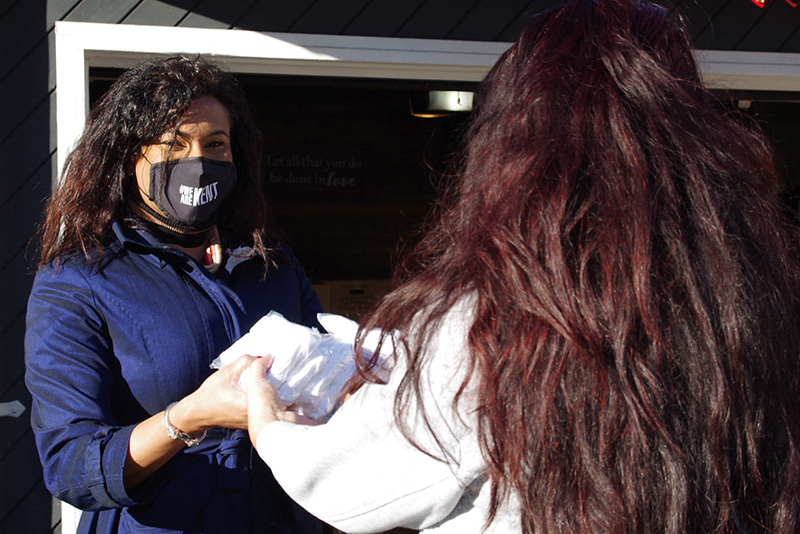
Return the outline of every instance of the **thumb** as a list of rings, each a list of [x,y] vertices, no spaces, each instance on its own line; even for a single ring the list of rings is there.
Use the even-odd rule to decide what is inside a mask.
[[[268,355],[262,358],[258,358],[253,361],[250,368],[250,373],[248,385],[248,402],[261,404],[266,403],[273,405],[276,409],[283,407],[282,403],[276,389],[270,381],[267,376],[273,362],[273,357]]]
[[[278,414],[284,409],[277,392],[267,378],[267,374],[272,363],[272,356],[256,359],[251,363],[249,381],[247,393],[248,401],[248,430],[251,441],[255,447],[260,432],[267,424],[279,420]]]
[[[267,380],[267,374],[273,364],[274,358],[270,355],[262,357],[257,357],[251,364],[250,380],[251,384]]]

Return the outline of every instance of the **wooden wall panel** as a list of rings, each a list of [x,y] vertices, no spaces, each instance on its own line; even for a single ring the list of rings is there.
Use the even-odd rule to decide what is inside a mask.
[[[4,48],[0,58],[0,98],[5,103],[0,110],[0,169],[0,224],[13,231],[4,234],[0,256],[0,301],[4,302],[0,310],[0,402],[21,401],[27,409],[18,419],[0,417],[0,532],[44,534],[57,527],[59,516],[52,515],[53,501],[42,485],[41,471],[29,426],[30,400],[23,383],[23,342],[25,309],[32,277],[32,255],[26,246],[40,218],[43,200],[49,193],[54,170],[51,158],[55,150],[54,105],[55,70],[52,59],[54,54],[53,24],[74,9],[76,0],[20,0],[0,6],[0,44]]]
[[[696,39],[700,34],[710,26],[713,20],[724,6],[729,0],[683,0],[676,5],[686,17],[688,26],[691,33]],[[731,0],[736,2],[740,2],[743,0]],[[759,9],[755,5],[755,9]]]
[[[7,235],[0,250],[0,270],[5,268],[20,257],[25,256],[26,260],[34,261],[35,248],[29,239],[35,232],[41,217],[41,212],[50,193],[51,165],[55,165],[55,158],[47,160],[39,167],[38,171],[17,190],[11,200],[0,212],[0,228],[14,228],[15,231]],[[11,300],[6,286],[16,291],[20,284],[0,284],[0,300],[3,304],[0,317],[5,317],[10,310],[18,311],[24,308],[26,304],[25,298]],[[4,390],[0,386],[0,394]]]
[[[51,499],[47,493],[35,493],[39,497],[34,500],[30,496],[33,489],[41,485],[41,472],[36,455],[29,423],[30,399],[23,382],[22,357],[5,358],[0,375],[0,401],[7,402],[18,400],[26,406],[26,411],[18,418],[5,417],[0,419],[0,470],[3,474],[0,483],[0,532],[25,532],[40,533],[47,532],[51,521],[50,514]],[[22,354],[22,338],[24,331],[24,318],[21,313],[7,328],[0,337],[0,355]],[[18,508],[25,506],[29,511],[34,509],[37,513],[19,515]],[[11,269],[3,269],[0,273],[4,281],[9,279]],[[26,293],[28,288],[19,288]],[[21,279],[17,273],[16,280]]]
[[[363,11],[368,4],[370,0],[338,0],[337,2],[321,1],[314,2],[288,30],[295,33],[309,33],[314,34],[318,33],[341,34],[353,18]]]
[[[202,0],[178,25],[188,27],[227,29],[235,25],[232,21],[238,20],[251,6],[255,2],[252,0],[227,0],[223,2],[216,0]]]
[[[7,455],[1,458],[3,469],[3,478],[11,481],[0,487],[0,510],[4,513],[0,517],[0,532],[9,533],[43,534],[50,532],[53,526],[58,524],[58,518],[54,522],[53,514],[54,510],[53,501],[43,486],[40,471],[30,467],[38,465],[38,459],[33,441],[32,433],[29,429],[22,440],[17,441]],[[0,418],[0,433],[11,423]]]
[[[349,22],[345,29],[347,34],[370,36],[394,36],[399,28],[417,11],[425,0],[408,0],[401,2],[394,0],[373,0]]]
[[[128,13],[121,23],[128,24],[154,25],[163,26],[176,26],[189,14],[185,8],[164,3],[157,0],[144,0]]]
[[[0,94],[5,95],[6,99],[0,107],[0,122],[4,127],[0,132],[0,146],[15,135],[16,131],[29,115],[33,109],[46,100],[54,85],[54,80],[50,79],[51,70],[41,67],[49,63],[49,54],[51,46],[47,39],[43,39],[21,60],[0,79]],[[6,197],[6,187],[0,180],[0,204]]]
[[[5,318],[3,324],[3,329],[0,333],[0,355],[3,355],[2,370],[0,374],[0,398],[6,399],[15,382],[21,377],[23,362],[22,354],[24,327],[24,308],[19,308],[15,315]],[[20,276],[12,262],[0,268],[0,277],[3,281],[14,280],[13,276]],[[5,436],[0,436],[0,449],[8,447]],[[7,399],[11,402],[16,399]],[[4,286],[9,284],[0,284]]]
[[[800,8],[793,8],[784,1],[774,1],[758,19],[757,24],[737,43],[736,48],[740,50],[761,51],[782,51],[784,44],[796,33],[800,33]]]
[[[45,162],[49,161],[50,153],[52,148],[48,138],[52,108],[50,100],[46,99],[36,106],[14,132],[0,146],[0,162],[3,162],[2,173],[2,189],[0,189],[0,205],[10,201],[14,194],[30,179],[32,175]]]
[[[69,13],[78,8],[82,0],[33,0],[39,3],[44,3],[46,6],[46,20],[48,32],[52,30],[56,21],[65,19]]]
[[[9,8],[0,21],[3,30],[0,34],[0,78],[5,77],[13,68],[17,66],[37,43],[45,37],[44,18],[44,12],[40,1],[34,0],[32,1],[19,1]],[[32,26],[36,26],[36,31],[32,31]]]
[[[262,1],[256,2],[236,23],[237,28],[256,31],[277,32],[288,32],[293,25],[309,8],[315,0],[298,0],[282,4]]]
[[[64,20],[75,21],[105,23],[118,23],[124,19],[135,7],[138,2],[135,0],[83,0],[76,4],[75,8],[68,13]]]
[[[795,31],[786,41],[781,47],[780,51],[790,53],[800,53],[800,31]]]
[[[20,493],[23,497],[13,509],[10,515],[0,521],[0,532],[11,534],[23,533],[28,534],[61,534],[60,521],[60,510],[58,502],[52,499],[48,491],[40,479],[33,487],[27,489],[24,494]]]
[[[466,16],[479,0],[427,0],[394,35],[398,37],[443,39],[447,37],[452,29],[456,27],[461,19]]]
[[[16,418],[12,417],[4,417],[0,418],[0,431],[5,438],[0,445],[0,461],[14,454],[13,451],[19,447],[19,442],[26,439],[26,434],[31,433],[28,415],[30,410],[30,404],[27,400],[27,392],[21,374],[17,374],[17,379],[11,386],[7,392],[7,396],[12,397],[21,401],[25,400],[26,410],[22,416]],[[9,501],[15,501],[18,499],[10,494],[4,494],[0,496],[0,509],[6,508]],[[34,481],[39,478],[38,471],[33,478]],[[35,451],[29,451],[25,454],[35,453]],[[30,474],[24,478],[31,479]],[[36,470],[27,469],[35,473]],[[7,476],[6,471],[4,471],[4,476]],[[19,481],[22,479],[15,479]]]
[[[499,3],[495,0],[481,0],[459,23],[447,36],[452,39],[487,41],[495,41],[511,25],[522,15],[527,7],[527,0],[506,1]]]
[[[737,48],[738,43],[742,41],[750,31],[756,27],[764,14],[758,7],[749,2],[739,1],[728,2],[719,11],[712,21],[696,38],[697,46],[704,48],[708,48],[712,46],[716,49],[730,50]]]
[[[534,14],[545,10],[560,4],[562,0],[529,0],[527,4],[515,19],[510,22],[504,31],[497,36],[497,41],[502,42],[511,42],[515,40],[519,34],[522,26],[527,19]]]
[[[17,3],[22,0],[3,0],[0,3],[0,24],[3,18]]]

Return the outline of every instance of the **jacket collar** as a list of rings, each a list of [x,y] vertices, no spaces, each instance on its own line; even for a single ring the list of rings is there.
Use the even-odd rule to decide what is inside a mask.
[[[156,237],[145,230],[140,228],[132,228],[119,220],[115,220],[112,224],[112,228],[122,247],[137,253],[169,252],[174,253],[181,253],[177,249],[161,241]]]
[[[121,247],[138,254],[153,254],[163,261],[167,260],[163,254],[168,254],[171,259],[178,258],[185,259],[190,257],[173,246],[161,241],[154,235],[141,228],[133,228],[118,219],[112,223],[112,227]],[[228,258],[224,269],[229,273],[238,265],[257,256],[251,247],[243,246],[227,252]]]

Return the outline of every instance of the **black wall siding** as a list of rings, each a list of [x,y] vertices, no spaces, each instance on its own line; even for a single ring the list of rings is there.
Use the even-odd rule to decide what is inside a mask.
[[[252,7],[253,0],[226,0],[224,3],[217,0],[202,0],[193,11],[188,14],[178,25],[186,27],[191,27],[217,29],[227,29],[233,26],[233,21],[237,20],[248,10]]]
[[[0,254],[0,367],[0,402],[21,401],[27,409],[20,418],[0,417],[0,532],[12,534],[27,532],[36,534],[50,532],[58,523],[60,515],[52,515],[53,501],[44,487],[29,422],[30,400],[23,383],[23,356],[24,312],[30,286],[33,254],[27,244],[39,221],[45,198],[49,195],[55,168],[55,81],[53,24],[72,9],[74,2],[46,2],[42,0],[20,0],[0,7],[0,100],[0,195],[0,222],[4,229]]]
[[[56,20],[212,28],[237,28],[260,31],[495,41],[512,41],[527,14],[559,4],[560,0],[281,0],[109,0],[1,0],[0,5],[0,149],[0,225],[4,230],[0,250],[0,381],[0,402],[19,400],[28,408],[21,418],[0,418],[0,532],[6,534],[59,532],[60,510],[44,488],[29,425],[30,400],[23,383],[23,356],[24,312],[33,272],[33,250],[29,245],[56,173],[54,27]],[[792,9],[784,0],[774,0],[766,9],[759,9],[748,0],[676,0],[679,7],[688,17],[691,31],[699,47],[711,49],[800,52],[800,8]]]
[[[445,38],[456,29],[460,21],[465,18],[478,2],[477,0],[432,0],[424,2],[414,14],[401,28],[395,35],[396,37],[437,39]]]
[[[503,34],[504,30],[520,18],[528,6],[528,2],[524,0],[509,1],[499,4],[493,0],[482,0],[473,7],[453,30],[446,37],[450,39],[467,40],[490,41],[499,40],[499,36]]]
[[[793,8],[784,1],[776,2],[758,18],[758,23],[739,39],[735,46],[736,49],[755,51],[768,51],[797,52],[798,48],[791,49],[788,45],[792,35],[800,36],[800,21],[798,17],[800,8]]]
[[[156,0],[143,0],[130,11],[121,22],[125,24],[140,25],[150,25],[175,26],[186,17],[187,13],[185,9],[160,2]]]
[[[678,0],[677,4],[680,10],[687,18],[687,24],[692,34],[696,39],[704,29],[706,29],[728,0]],[[753,5],[759,12],[754,12],[753,16],[760,16],[760,9]]]
[[[22,0],[3,0],[0,3],[0,21],[4,17],[7,12],[13,8],[15,4]]]
[[[7,10],[0,20],[0,26],[11,31],[0,32],[0,48],[3,52],[0,56],[0,77],[4,77],[15,65],[19,63],[35,44],[45,37],[43,12],[39,0],[30,2],[22,1],[17,2]],[[36,31],[31,31],[34,25]],[[38,24],[33,23],[38,20]]]
[[[800,53],[800,23],[795,18],[796,29],[788,39],[780,46],[779,51],[783,52]]]
[[[410,0],[403,2],[398,2],[394,0],[372,0],[345,26],[344,30],[347,34],[370,36],[395,36],[397,31],[402,27],[405,22],[411,18],[424,2],[423,0]]]
[[[4,126],[0,133],[0,147],[16,135],[16,131],[26,120],[37,106],[46,100],[55,83],[53,69],[44,69],[40,66],[49,64],[49,51],[53,48],[48,39],[41,39],[26,56],[9,70],[4,77],[0,79],[0,94],[4,95],[6,99],[0,107],[0,123]],[[0,204],[7,200],[10,189],[4,178],[0,183]],[[0,176],[5,175],[5,171],[0,170]]]
[[[752,3],[748,5],[744,2],[739,1],[723,6],[714,18],[713,23],[708,25],[696,39],[697,46],[701,48],[707,48],[713,45],[721,49],[735,49],[737,44],[757,26],[764,13],[753,14],[751,9]],[[725,32],[720,32],[720,28],[724,28]]]
[[[62,20],[72,21],[105,23],[119,23],[133,10],[138,2],[130,0],[83,0],[75,4],[75,8]]]
[[[299,20],[314,2],[314,0],[297,0],[293,2],[285,2],[281,4],[274,2],[256,2],[237,20],[233,24],[236,28],[245,30],[269,32],[288,32],[290,27]]]
[[[370,0],[340,0],[336,2],[314,2],[303,12],[301,17],[286,30],[293,33],[308,33],[317,34],[322,33],[341,34],[350,22],[362,12]]]

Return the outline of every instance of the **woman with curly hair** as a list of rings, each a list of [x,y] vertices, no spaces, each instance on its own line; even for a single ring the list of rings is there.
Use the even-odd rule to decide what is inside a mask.
[[[400,272],[400,284],[362,323],[365,332],[377,327],[397,333],[394,367],[386,384],[370,380],[370,357],[361,355],[366,382],[325,425],[310,427],[282,420],[289,416],[262,375],[270,361],[257,359],[249,386],[251,440],[288,493],[311,512],[347,532],[371,532],[401,526],[438,533],[797,533],[800,527],[800,413],[794,403],[800,393],[800,276],[789,221],[783,211],[772,153],[761,136],[732,117],[701,84],[687,29],[673,12],[636,0],[573,0],[533,18],[483,81],[461,168],[436,224]]]
[[[40,264],[28,304],[26,340],[26,383],[33,397],[32,424],[47,486],[55,496],[83,510],[78,533],[220,533],[319,532],[320,523],[295,506],[253,454],[246,432],[245,394],[217,386],[237,379],[243,368],[235,365],[213,374],[208,364],[266,313],[274,309],[295,322],[314,327],[321,305],[293,254],[276,238],[260,188],[260,136],[252,119],[245,94],[234,77],[205,60],[175,57],[142,63],[123,73],[93,108],[80,141],[68,157],[58,190],[52,195],[40,233]]]

